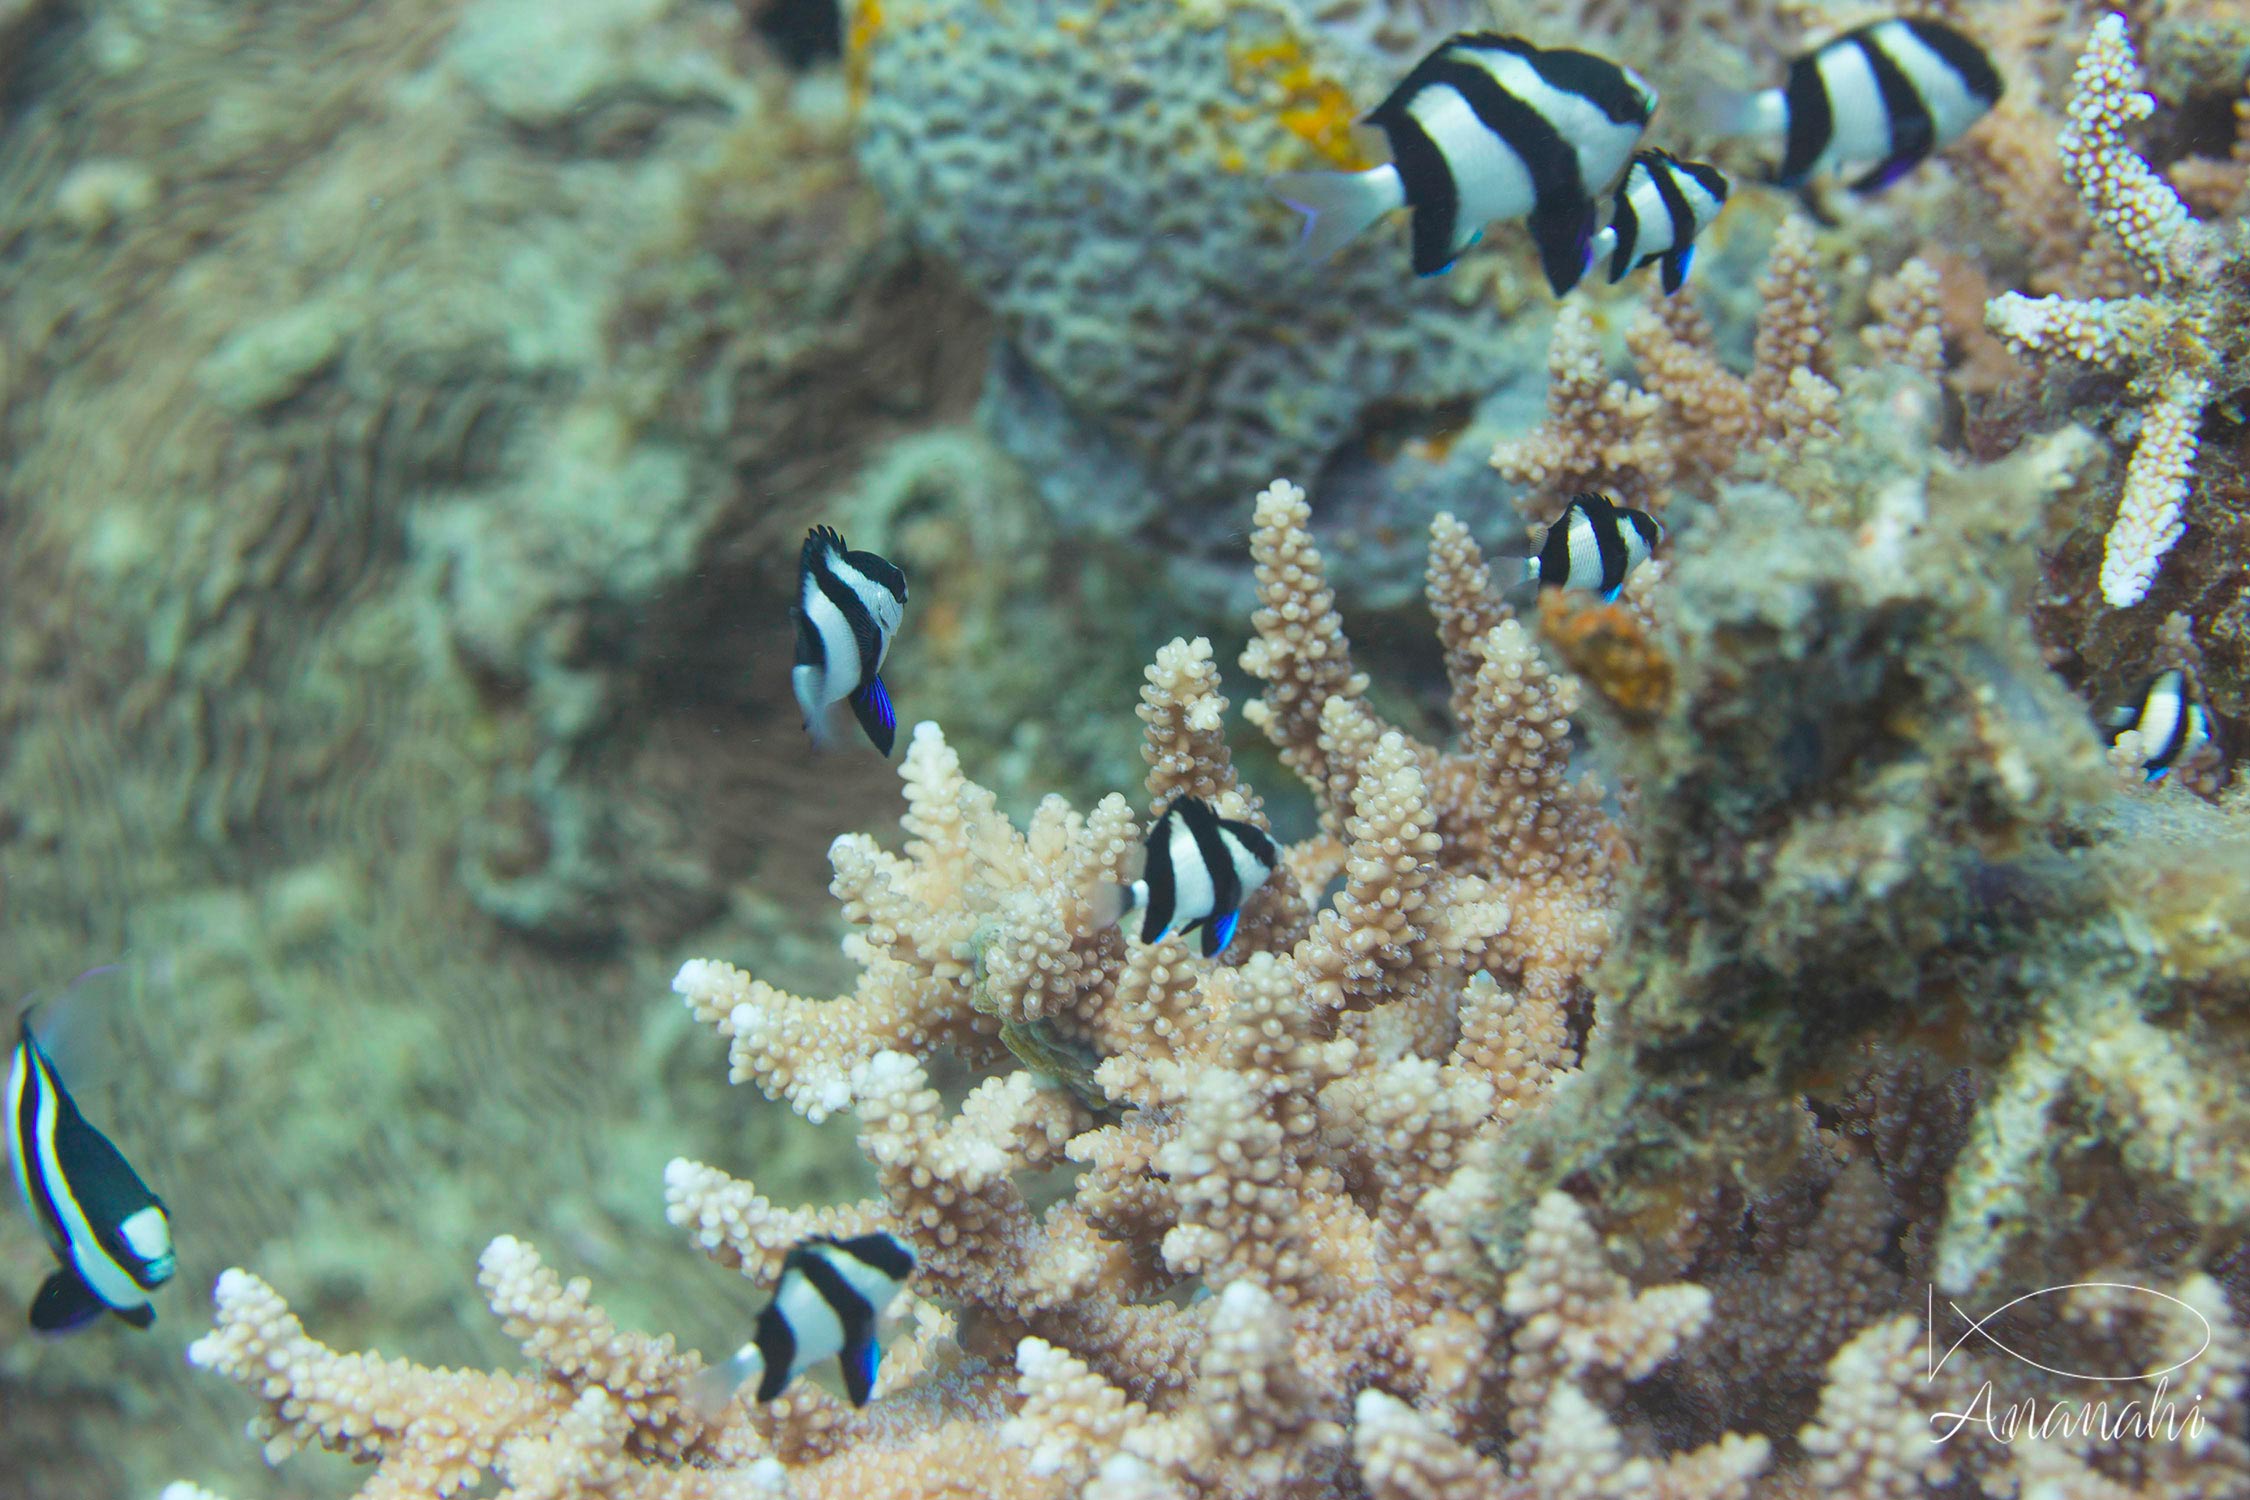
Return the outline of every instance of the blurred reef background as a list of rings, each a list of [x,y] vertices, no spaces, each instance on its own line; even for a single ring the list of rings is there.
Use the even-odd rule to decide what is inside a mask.
[[[2225,747],[2250,743],[2250,10],[2233,0],[2086,7],[2050,0],[1932,5],[1991,47],[2009,94],[1968,138],[1876,200],[1739,186],[1680,298],[1588,282],[1558,309],[1518,228],[1501,225],[1447,277],[1414,279],[1395,226],[1315,265],[1266,174],[1380,160],[1353,122],[1448,31],[1489,25],[1627,60],[1677,100],[1883,13],[1845,0],[846,0],[0,0],[0,931],[17,993],[126,954],[140,976],[110,1075],[79,1093],[171,1206],[183,1261],[153,1331],[44,1344],[0,1313],[0,1496],[151,1500],[175,1478],[239,1499],[351,1494],[367,1475],[334,1457],[262,1463],[241,1391],[185,1362],[227,1267],[253,1270],[325,1346],[505,1370],[558,1299],[516,1235],[618,1321],[718,1357],[744,1338],[789,1204],[962,1231],[992,1265],[933,1261],[926,1316],[888,1374],[927,1397],[887,1428],[817,1403],[706,1432],[679,1410],[673,1350],[650,1354],[599,1494],[685,1462],[761,1496],[780,1452],[807,1496],[909,1494],[974,1432],[995,1494],[1482,1496],[1570,1461],[1622,1493],[1725,1494],[2250,1494],[2243,1425],[2250,1352],[2250,804],[2217,748],[2152,789],[2093,726],[2163,666],[2189,671]],[[1987,1452],[1927,1473],[1877,1440],[1932,1280],[1963,1295],[2104,1274],[2170,1289],[2223,1330],[2207,1406],[2232,1442],[2179,1461],[2073,1454],[2116,1492]],[[1223,968],[1191,976],[1088,924],[1084,879],[1120,876],[1139,818],[1185,789],[1267,820],[1294,851]],[[889,670],[910,766],[809,751],[787,683],[797,542],[818,521],[901,564],[913,594]],[[1586,485],[1662,514],[1669,553],[1615,605],[1511,607],[1491,580]],[[283,1316],[237,1281],[210,1363],[251,1383]],[[1228,1217],[1225,1122],[1285,1169],[1262,1226]],[[20,1215],[0,1222],[0,1289],[26,1302],[50,1259]],[[1070,1099],[1016,1065],[1027,1029],[1084,1063]],[[2086,1343],[2179,1333],[2094,1307],[2045,1332]],[[1607,1332],[1608,1367],[1539,1343],[1542,1307]],[[384,1440],[275,1407],[275,1431],[389,1460]],[[1006,1169],[956,1183],[968,1137]],[[309,1406],[342,1388],[298,1359]],[[1249,1017],[1299,1040],[1277,1061]]]

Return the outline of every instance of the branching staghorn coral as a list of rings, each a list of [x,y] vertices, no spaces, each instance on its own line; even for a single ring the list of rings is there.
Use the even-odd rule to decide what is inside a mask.
[[[2147,594],[2161,559],[2179,540],[2197,452],[2197,429],[2207,404],[2238,389],[2245,380],[2245,320],[2250,311],[2250,230],[2238,216],[2231,232],[2193,219],[2176,192],[2131,149],[2126,132],[2154,112],[2155,102],[2144,91],[2123,15],[2112,13],[2096,23],[2076,70],[2068,120],[2057,141],[2064,176],[2094,221],[2114,237],[2146,291],[2117,298],[2081,300],[2003,293],[1987,304],[1987,324],[2015,349],[2044,363],[2069,362],[2127,374],[2144,416],[2123,481],[2116,520],[2108,534],[2101,572],[2102,597],[2115,609],[2137,604]]]
[[[1429,589],[1467,716],[1459,747],[1441,751],[1383,724],[1364,701],[1294,486],[1275,484],[1257,505],[1258,635],[1244,662],[1267,690],[1252,712],[1315,789],[1325,830],[1287,857],[1223,963],[1203,963],[1178,939],[1144,946],[1095,921],[1098,887],[1124,877],[1140,824],[1120,796],[1083,815],[1050,798],[1018,832],[927,723],[916,728],[902,771],[909,799],[902,857],[847,835],[832,855],[862,980],[832,1002],[788,996],[721,962],[686,964],[675,987],[728,1040],[733,1073],[814,1118],[849,1109],[882,1188],[879,1198],[813,1211],[783,1210],[714,1168],[675,1162],[667,1181],[672,1217],[713,1257],[765,1282],[804,1233],[892,1229],[916,1247],[922,1328],[886,1361],[876,1403],[856,1413],[807,1382],[767,1407],[706,1420],[679,1397],[698,1360],[612,1329],[508,1240],[487,1253],[487,1287],[541,1372],[521,1377],[429,1374],[321,1351],[255,1277],[230,1276],[199,1358],[262,1395],[278,1443],[319,1441],[386,1465],[370,1494],[436,1493],[481,1471],[535,1494],[559,1464],[616,1494],[927,1494],[957,1481],[992,1495],[1405,1493],[1410,1465],[1490,1469],[1508,1431],[1511,1493],[1738,1495],[1769,1458],[1764,1440],[1738,1436],[1665,1457],[1615,1409],[1619,1392],[1691,1338],[1708,1298],[1688,1285],[1633,1292],[1565,1195],[1541,1202],[1525,1259],[1502,1285],[1462,1229],[1483,1195],[1462,1165],[1567,1076],[1575,1049],[1566,1013],[1604,949],[1617,845],[1591,791],[1568,777],[1570,690],[1497,597],[1463,528],[1445,520],[1434,535]],[[1231,766],[1208,645],[1176,641],[1151,668],[1143,704],[1153,805],[1189,790],[1251,817],[1259,804]],[[944,1049],[993,1072],[949,1111],[922,1060]],[[1035,1210],[1018,1177],[1071,1161],[1081,1168],[1067,1197]],[[971,1422],[1000,1423],[998,1448],[953,1447]],[[439,1424],[420,1393],[448,1391],[461,1386]]]
[[[1558,312],[1549,355],[1548,416],[1532,433],[1497,444],[1491,463],[1508,480],[1528,487],[1521,503],[1527,517],[1543,525],[1580,489],[1599,489],[1628,505],[1661,509],[1677,489],[1705,496],[1742,454],[1798,453],[1809,440],[1834,440],[1841,394],[1829,377],[1829,304],[1817,277],[1813,225],[1803,217],[1790,217],[1778,229],[1762,280],[1752,366],[1746,377],[1734,374],[1716,357],[1710,328],[1689,294],[1655,294],[1627,328],[1626,342],[1640,373],[1640,389],[1607,376],[1592,317],[1575,302]],[[1905,352],[1926,372],[1939,361],[1940,340],[1928,267],[1910,261],[1905,283],[1914,292],[1892,298],[1895,314],[1876,327],[1877,345]]]

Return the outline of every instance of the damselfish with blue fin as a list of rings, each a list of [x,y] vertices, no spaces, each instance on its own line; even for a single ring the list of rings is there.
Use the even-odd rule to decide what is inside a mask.
[[[1612,198],[1610,221],[1591,241],[1590,261],[1609,260],[1608,279],[1613,284],[1651,262],[1660,262],[1663,291],[1670,296],[1683,286],[1692,260],[1695,239],[1716,220],[1730,193],[1726,177],[1709,164],[1680,160],[1660,150],[1637,151]]]
[[[696,1394],[706,1411],[721,1409],[741,1385],[756,1377],[756,1400],[771,1401],[808,1368],[832,1356],[838,1358],[847,1394],[855,1407],[867,1404],[880,1366],[879,1321],[916,1269],[916,1257],[894,1234],[879,1232],[848,1238],[813,1237],[789,1250],[772,1299],[757,1317],[753,1338],[726,1363],[705,1371]]]
[[[137,1329],[151,1326],[156,1315],[150,1294],[172,1277],[177,1266],[167,1210],[108,1138],[84,1118],[34,1028],[34,1006],[21,1012],[5,1097],[8,1148],[19,1192],[59,1265],[31,1300],[30,1325],[41,1334],[59,1335],[83,1328],[107,1310]]]
[[[1526,580],[1542,588],[1581,589],[1599,593],[1606,602],[1616,600],[1632,570],[1650,558],[1662,535],[1658,522],[1642,511],[1616,505],[1607,495],[1588,490],[1575,496],[1561,517],[1549,528],[1539,549],[1524,562]]]
[[[2195,758],[2212,739],[2209,716],[2193,695],[2184,673],[2175,667],[2158,673],[2146,683],[2137,701],[2114,709],[2105,720],[2111,742],[2132,730],[2140,731],[2145,782],[2154,783],[2163,779],[2175,766]]]
[[[878,554],[849,550],[842,536],[832,528],[820,526],[811,529],[801,549],[797,598],[793,608],[797,637],[792,683],[807,729],[818,747],[833,743],[828,713],[834,704],[848,701],[862,728],[881,753],[888,757],[895,743],[896,715],[880,673],[903,616],[908,586],[901,570]]]
[[[1185,933],[1202,927],[1201,948],[1204,957],[1217,957],[1231,942],[1243,905],[1268,880],[1279,860],[1272,838],[1254,824],[1219,817],[1207,802],[1185,795],[1173,801],[1151,827],[1146,838],[1143,878],[1112,893],[1116,921],[1136,909],[1143,912],[1141,941],[1154,944],[1175,931]]]

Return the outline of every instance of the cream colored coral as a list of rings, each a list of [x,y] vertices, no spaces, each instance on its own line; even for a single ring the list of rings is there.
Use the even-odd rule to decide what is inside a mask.
[[[2158,287],[2151,295],[2085,301],[2004,293],[1987,302],[1986,323],[2018,350],[2041,360],[2063,359],[2133,372],[2135,396],[2146,409],[2122,485],[2117,519],[2107,536],[2100,578],[2104,600],[2113,608],[2126,608],[2144,599],[2162,558],[2181,537],[2202,411],[2226,376],[2217,351],[2240,336],[2244,302],[2222,276],[2229,254],[2216,232],[2190,218],[2176,194],[2130,148],[2125,131],[2151,114],[2154,102],[2139,89],[2139,69],[2120,14],[2098,20],[2077,65],[2067,124],[2057,140],[2065,175],[2090,215],[2122,244],[2137,271]]]
[[[1903,1315],[1863,1329],[1830,1359],[1817,1418],[1802,1431],[1800,1440],[1811,1459],[1810,1478],[1824,1491],[1876,1500],[1917,1500],[1932,1486],[1952,1477],[1954,1449],[1935,1441],[1925,1404],[1916,1399],[1927,1389],[1923,1329],[1918,1318]]]
[[[1881,320],[1867,328],[1862,338],[1873,355],[1935,381],[1944,370],[1944,340],[1939,278],[1935,269],[1919,256],[1906,261],[1894,276],[1878,282],[1870,291],[1870,302]]]
[[[1522,438],[1500,442],[1490,462],[1508,481],[1528,487],[1520,505],[1529,519],[1543,526],[1553,521],[1573,494],[1588,489],[1608,492],[1625,504],[1644,508],[1665,498],[1671,478],[1671,452],[1657,423],[1659,400],[1609,377],[1591,315],[1580,302],[1566,302],[1557,313],[1548,356],[1548,414],[1543,424]]]
[[[2154,100],[2140,89],[2140,71],[2121,14],[2111,13],[2097,20],[2074,72],[2068,120],[2057,141],[2065,177],[2098,221],[2115,233],[2136,265],[2154,282],[2179,277],[2209,281],[2215,270],[2209,231],[2193,221],[2176,193],[2129,147],[2127,132],[2154,114]]]
[[[2100,583],[2105,600],[2117,608],[2136,603],[2147,593],[2161,559],[2185,531],[2182,516],[2198,446],[2197,426],[2212,390],[2208,379],[2180,375],[2169,382],[2147,413],[2124,479],[2116,519],[2106,537]]]

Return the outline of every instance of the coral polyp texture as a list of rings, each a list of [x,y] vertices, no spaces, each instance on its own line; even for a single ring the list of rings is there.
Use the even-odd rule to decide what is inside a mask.
[[[2012,347],[2041,362],[2065,361],[2126,375],[2142,414],[2099,573],[2102,597],[2113,608],[2133,606],[2146,597],[2162,559],[2181,538],[2193,485],[2199,425],[2210,401],[2250,385],[2250,229],[2238,215],[2230,230],[2193,219],[2181,197],[2130,146],[2128,132],[2155,113],[2121,14],[2099,19],[2075,71],[2067,121],[2056,140],[2064,177],[2102,233],[2113,237],[2140,288],[2125,296],[2083,299],[2003,293],[1987,304],[1987,322]]]
[[[192,1354],[260,1397],[269,1453],[316,1441],[381,1465],[368,1495],[439,1494],[488,1472],[523,1494],[890,1496],[1753,1496],[1825,1481],[1898,1496],[1957,1471],[2002,1494],[2059,1464],[2085,1486],[2136,1478],[2145,1494],[2232,1493],[2249,1482],[2240,1325],[2211,1276],[2039,1184],[2108,1173],[2114,1191],[2239,1248],[2247,1121],[2227,1098],[2250,990],[2241,811],[2123,792],[2073,702],[2039,662],[2005,571],[1972,566],[1961,539],[2070,481],[2084,443],[2052,440],[2008,464],[1963,471],[1935,451],[1910,371],[1883,438],[1856,432],[1721,493],[1671,564],[1618,605],[1587,605],[1671,666],[1630,713],[1555,669],[1451,517],[1432,528],[1427,587],[1459,722],[1448,746],[1408,735],[1369,703],[1294,485],[1259,495],[1251,547],[1260,598],[1243,664],[1263,690],[1244,710],[1310,790],[1320,819],[1252,902],[1225,962],[1102,925],[1097,893],[1127,876],[1146,813],[1117,794],[1082,812],[1050,796],[1018,830],[928,722],[906,752],[903,852],[848,834],[831,851],[860,981],[832,1000],[792,995],[716,959],[684,964],[673,988],[728,1045],[731,1073],[812,1119],[851,1113],[880,1190],[860,1202],[790,1209],[716,1167],[679,1160],[666,1176],[671,1217],[703,1252],[766,1286],[804,1235],[894,1232],[922,1258],[871,1406],[856,1412],[815,1382],[714,1415],[685,1399],[699,1359],[616,1328],[512,1238],[486,1252],[485,1290],[534,1367],[520,1376],[436,1372],[321,1348],[255,1276],[221,1282],[218,1327]],[[2216,1332],[2183,1384],[2221,1436],[2179,1453],[2108,1443],[2041,1460],[1990,1442],[1928,1453],[1901,1361],[1921,1337],[1906,1282],[1933,1273],[1958,1297],[1984,1290],[2003,1247],[2023,1266],[2117,1266],[2157,1275]],[[1158,653],[1142,692],[1148,812],[1189,794],[1256,821],[1265,804],[1235,766],[1211,647],[1182,639]],[[2138,1304],[2059,1320],[2073,1348],[2169,1347],[2181,1330]],[[1610,744],[1616,801],[1570,763],[1581,711]],[[2127,875],[2184,842],[2207,856],[2134,891]],[[2096,891],[2132,912],[2132,927],[2082,933]],[[1800,464],[1826,488],[1819,518],[1781,490]],[[979,1080],[950,1103],[930,1072],[941,1055]],[[2066,999],[2042,1013],[2024,993],[2034,974]],[[1550,638],[1574,625],[1566,604],[1541,610]]]
[[[857,978],[838,996],[792,994],[732,955],[686,961],[671,986],[744,1083],[811,1122],[852,1119],[874,1190],[811,1205],[709,1160],[673,1160],[663,1197],[686,1243],[766,1293],[807,1236],[897,1235],[918,1257],[865,1408],[807,1375],[770,1401],[709,1402],[704,1356],[620,1326],[515,1237],[487,1249],[480,1284],[526,1368],[466,1373],[326,1348],[265,1279],[231,1270],[192,1361],[245,1387],[269,1458],[317,1444],[376,1467],[362,1494],[913,1500],[1465,1500],[2250,1497],[2250,791],[2220,791],[2214,755],[2151,786],[2140,739],[2105,749],[2054,620],[2072,607],[2055,520],[2120,507],[2102,574],[2064,630],[2226,564],[2200,551],[2212,420],[2241,382],[2243,231],[2194,217],[2131,140],[2148,116],[2122,19],[2095,22],[2066,122],[2047,130],[2028,87],[1958,159],[1962,177],[2006,205],[2048,169],[2062,201],[2025,234],[2023,297],[1940,245],[1863,247],[1804,213],[1776,219],[1751,319],[1714,275],[1636,311],[1573,303],[1551,325],[1546,418],[1489,453],[1531,520],[1588,486],[1664,515],[1664,546],[1614,600],[1551,588],[1530,608],[1467,503],[1428,526],[1423,589],[1443,675],[1387,696],[1355,652],[1307,492],[1276,479],[1252,503],[1247,555],[1256,598],[1238,663],[1256,689],[1234,719],[1212,640],[1179,637],[1154,652],[1139,693],[1141,795],[1043,800],[1018,824],[934,721],[915,725],[902,761],[902,838],[838,837],[828,859]],[[1298,46],[1294,9],[860,0],[846,58],[870,175],[995,308],[1022,401],[1068,405],[1074,456],[1209,498],[1208,536],[1240,538],[1240,475],[1323,452],[1361,419],[1369,369],[1434,393],[1496,324],[1487,312],[1433,333],[1435,299],[1355,249],[1316,295],[1251,197],[1250,173],[1344,150],[1338,92]],[[1153,821],[1186,796],[1275,833],[1279,857],[1221,958],[1110,920]],[[2007,363],[1978,315],[2041,367],[2000,401],[1951,363],[1965,338]],[[2154,663],[2196,665],[2225,621],[2150,620]],[[1423,8],[1326,10],[1382,47]],[[2076,212],[2102,227],[2086,246],[2027,243]],[[2160,1370],[2137,1425],[2110,1381]],[[2084,364],[2126,383],[2093,396],[2064,375]],[[1274,757],[1237,755],[1245,723]]]

